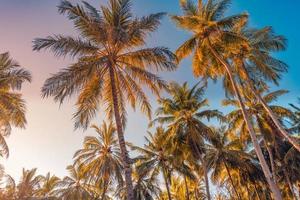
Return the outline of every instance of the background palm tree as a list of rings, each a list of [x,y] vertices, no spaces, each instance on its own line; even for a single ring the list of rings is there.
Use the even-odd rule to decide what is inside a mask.
[[[166,138],[166,134],[164,128],[158,127],[153,135],[148,131],[148,137],[145,137],[147,143],[145,144],[143,148],[136,146],[131,146],[132,150],[139,152],[141,154],[135,159],[140,162],[137,166],[137,170],[139,174],[150,174],[150,173],[155,175],[159,172],[162,174],[167,192],[168,198],[170,200],[172,199],[170,191],[170,179],[172,171],[172,162],[173,158],[170,151],[170,142]]]
[[[17,91],[20,91],[24,82],[31,82],[31,76],[29,72],[20,66],[17,62],[10,58],[9,52],[0,54],[0,148],[0,155],[3,156],[8,157],[9,153],[9,150],[5,140],[5,137],[10,135],[11,130],[11,126],[19,127],[20,128],[24,128],[26,124],[26,120],[25,115],[26,109],[25,102],[22,98],[22,95]]]
[[[87,178],[89,182],[96,183],[100,183],[99,187],[103,189],[102,190],[101,199],[105,199],[110,186],[116,184],[123,185],[123,181],[122,172],[123,168],[121,159],[121,155],[116,134],[116,130],[112,123],[108,124],[104,122],[102,126],[98,127],[94,125],[92,126],[97,133],[97,137],[87,136],[84,141],[83,148],[77,151],[74,156],[76,165],[83,171],[86,173]]]
[[[187,82],[182,85],[176,83],[172,83],[169,88],[169,92],[172,98],[163,98],[159,100],[160,107],[158,109],[156,113],[157,117],[151,124],[158,122],[162,124],[166,124],[170,130],[168,132],[174,136],[175,140],[179,140],[179,144],[183,142],[189,146],[189,150],[196,160],[200,161],[203,168],[208,199],[210,199],[209,183],[207,175],[208,173],[205,161],[203,158],[204,152],[205,151],[204,144],[205,139],[209,138],[211,133],[211,129],[201,120],[205,119],[209,120],[212,118],[216,118],[222,120],[224,119],[222,115],[219,111],[215,110],[201,110],[208,105],[208,100],[203,98],[203,96],[206,86],[198,87],[199,83],[195,85],[189,90]]]
[[[49,174],[48,172],[46,176],[42,176],[40,182],[40,187],[36,192],[36,196],[40,198],[46,198],[50,200],[54,200],[56,199],[53,193],[54,193],[55,189],[58,187],[61,180],[57,176]]]
[[[232,46],[237,46],[244,43],[245,39],[238,34],[237,35],[236,29],[243,26],[247,22],[248,16],[247,14],[241,14],[224,17],[225,12],[229,5],[230,1],[226,0],[217,1],[213,0],[210,0],[205,3],[201,0],[199,0],[197,5],[191,0],[180,0],[184,16],[172,16],[173,21],[181,28],[193,33],[192,37],[185,42],[177,49],[176,54],[179,60],[181,60],[193,53],[193,71],[195,76],[197,77],[201,76],[207,78],[215,79],[223,77],[224,81],[224,86],[227,90],[227,94],[233,94],[237,98],[243,114],[244,119],[248,129],[256,152],[263,169],[265,176],[276,199],[282,199],[278,186],[275,183],[265,160],[254,130],[247,112],[235,78],[236,72],[232,66],[229,63],[227,58],[228,54],[225,47],[229,45]]]
[[[64,0],[59,7],[59,13],[67,15],[69,19],[73,21],[76,29],[79,31],[81,36],[77,38],[59,35],[43,38],[35,39],[33,49],[37,51],[44,49],[49,49],[59,56],[69,55],[78,57],[77,62],[59,72],[47,80],[42,89],[43,97],[54,96],[55,101],[63,102],[65,98],[80,92],[76,103],[77,111],[74,115],[75,123],[75,128],[82,127],[87,128],[92,118],[95,116],[100,105],[103,105],[109,119],[115,118],[116,125],[124,167],[128,199],[133,199],[133,187],[131,177],[131,164],[126,147],[124,137],[124,130],[126,118],[126,109],[125,111],[126,99],[134,109],[138,103],[142,111],[150,117],[151,107],[146,95],[143,91],[141,85],[147,86],[154,94],[159,95],[159,90],[165,87],[165,82],[156,75],[149,71],[166,70],[172,70],[176,68],[174,62],[175,56],[166,48],[162,47],[146,48],[142,48],[146,43],[146,36],[157,29],[160,23],[163,13],[159,13],[140,18],[134,18],[131,9],[131,0],[110,0],[107,6],[102,6],[100,11],[83,1],[84,6],[78,5],[74,5],[68,1]]]

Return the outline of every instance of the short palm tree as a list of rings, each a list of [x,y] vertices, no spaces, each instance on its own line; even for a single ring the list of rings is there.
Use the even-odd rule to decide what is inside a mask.
[[[208,100],[203,98],[203,95],[205,90],[205,86],[199,87],[199,83],[195,85],[190,89],[187,83],[180,85],[176,83],[172,83],[169,88],[170,98],[163,98],[158,101],[160,106],[157,111],[157,118],[153,120],[152,124],[158,122],[162,124],[166,124],[170,130],[169,132],[175,136],[179,142],[183,142],[189,146],[189,150],[195,159],[200,161],[202,165],[204,173],[208,199],[210,199],[209,183],[207,175],[208,172],[206,166],[205,161],[203,158],[204,148],[203,148],[205,139],[209,138],[211,133],[211,129],[201,120],[215,118],[223,120],[223,116],[219,111],[215,110],[208,110],[210,109],[201,110],[208,105]]]
[[[219,1],[213,0],[209,0],[205,3],[201,0],[199,0],[197,5],[191,0],[180,0],[184,16],[173,16],[172,18],[179,27],[193,33],[192,37],[185,42],[177,49],[176,54],[179,61],[193,53],[193,72],[196,77],[203,76],[201,77],[216,79],[222,77],[224,78],[224,85],[227,90],[229,89],[233,91],[233,95],[237,98],[240,106],[256,152],[269,185],[274,195],[275,199],[282,199],[279,188],[272,179],[272,175],[264,157],[257,138],[255,132],[254,128],[250,120],[239,89],[237,83],[235,76],[236,70],[228,63],[226,48],[228,46],[237,46],[240,44],[244,43],[245,39],[236,33],[236,29],[244,26],[248,18],[248,14],[241,14],[225,17],[224,14],[230,4],[230,0],[223,0]]]
[[[60,181],[59,186],[54,192],[55,195],[63,200],[91,200],[93,199],[91,194],[90,191],[92,191],[94,186],[89,185],[87,182],[86,176],[84,172],[73,166],[68,166],[67,169],[70,175],[65,177]]]
[[[24,128],[26,124],[26,120],[25,115],[26,109],[25,102],[22,98],[22,95],[17,91],[21,90],[23,83],[31,81],[31,76],[29,72],[21,67],[17,62],[10,58],[9,53],[2,53],[0,56],[0,148],[1,146],[0,155],[8,157],[9,153],[9,150],[6,142],[5,137],[9,135],[11,130],[11,126],[15,126],[20,128]]]
[[[166,138],[167,135],[165,131],[162,127],[158,127],[154,134],[148,132],[148,137],[145,137],[147,143],[143,147],[133,146],[131,148],[136,151],[140,154],[136,159],[139,163],[137,166],[137,172],[140,174],[156,174],[160,171],[163,177],[169,200],[171,200],[170,185],[170,179],[172,171],[172,166],[173,156],[171,155],[170,148],[171,143]]]
[[[250,159],[250,155],[249,155],[243,151],[242,146],[239,139],[229,140],[229,132],[225,131],[225,127],[215,130],[215,134],[207,145],[207,150],[205,155],[205,159],[207,160],[209,168],[213,169],[211,174],[213,182],[219,182],[222,175],[222,172],[226,174],[235,194],[238,199],[241,199],[241,196],[237,190],[237,186],[232,175],[232,172],[242,166],[245,160],[246,159]]]
[[[35,197],[38,190],[40,189],[41,185],[40,186],[42,177],[36,174],[37,169],[35,168],[36,169],[28,170],[23,169],[21,178],[17,186],[17,198],[18,200],[29,199]]]
[[[75,121],[75,127],[82,127],[87,128],[91,120],[96,114],[101,104],[102,105],[109,119],[115,118],[116,125],[124,167],[128,199],[133,199],[133,187],[131,177],[131,164],[126,147],[124,137],[124,130],[126,118],[126,109],[125,111],[126,100],[134,109],[138,103],[143,112],[150,116],[151,108],[147,97],[142,88],[143,85],[149,88],[154,94],[159,95],[159,91],[165,87],[165,82],[152,72],[160,70],[172,70],[176,67],[174,63],[175,57],[168,49],[163,47],[143,48],[146,43],[146,36],[157,29],[160,23],[163,13],[153,14],[140,18],[133,17],[130,0],[109,0],[108,6],[102,6],[100,11],[90,5],[86,2],[83,2],[84,6],[78,5],[74,5],[68,1],[63,0],[59,6],[59,13],[67,15],[69,19],[73,21],[76,29],[80,32],[80,37],[72,37],[59,35],[36,39],[35,38],[33,50],[49,49],[54,52],[56,56],[64,56],[69,55],[74,57],[78,57],[77,62],[66,68],[54,75],[46,81],[42,89],[42,93],[44,97],[53,96],[56,101],[63,102],[65,98],[78,93],[77,107],[77,111],[74,115]]]
[[[98,127],[94,125],[92,126],[97,133],[97,137],[90,136],[86,137],[84,141],[83,148],[77,151],[74,156],[76,165],[87,174],[87,178],[91,182],[96,183],[100,183],[99,187],[102,188],[102,192],[101,199],[104,200],[109,188],[112,184],[118,183],[119,185],[123,185],[122,169],[123,169],[122,165],[120,149],[118,143],[116,135],[116,128],[111,123],[106,125],[105,121],[102,126]]]
[[[50,200],[53,199],[55,199],[55,196],[53,194],[54,192],[57,188],[59,186],[60,180],[57,176],[53,175],[52,175],[49,173],[46,174],[48,175],[41,177],[41,185],[39,189],[37,190],[36,195],[41,198],[46,198]]]

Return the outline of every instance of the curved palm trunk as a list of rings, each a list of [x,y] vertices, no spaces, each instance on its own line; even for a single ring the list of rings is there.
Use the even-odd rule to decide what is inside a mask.
[[[233,180],[229,169],[226,163],[224,162],[225,167],[228,175],[229,177],[229,179],[233,188],[234,192],[235,190],[236,196],[237,196],[239,200],[242,200],[237,190],[236,189],[235,185]]]
[[[189,200],[190,199],[189,194],[189,190],[187,182],[187,179],[185,175],[184,176],[184,180],[185,188],[186,196],[186,200]]]
[[[272,173],[273,178],[275,183],[277,183],[276,172],[275,174],[276,169],[275,171],[274,159],[272,151],[268,145],[264,138],[263,137],[264,145],[265,145],[269,155],[270,162]]]
[[[170,189],[168,181],[167,174],[165,173],[167,173],[165,169],[163,169],[163,176],[165,184],[166,190],[167,190],[168,200],[172,200]]]
[[[282,200],[282,197],[279,189],[272,178],[272,175],[269,169],[263,154],[254,130],[253,125],[252,125],[241,96],[241,95],[235,81],[229,65],[216,51],[212,46],[209,40],[209,47],[212,53],[216,58],[224,67],[229,77],[235,94],[238,99],[239,104],[246,124],[253,144],[256,154],[260,162],[263,171],[270,188],[273,194],[275,200]]]
[[[292,144],[292,146],[300,152],[300,144],[292,137],[289,134],[283,127],[274,113],[270,108],[265,101],[257,91],[254,84],[252,79],[250,79],[249,75],[243,63],[242,66],[244,72],[246,76],[246,78],[251,90],[256,98],[257,98],[262,105],[263,107],[271,118],[275,125],[283,136],[284,137]]]
[[[131,164],[126,145],[124,137],[124,133],[123,131],[121,118],[119,110],[119,106],[117,90],[115,82],[115,75],[114,70],[112,66],[110,66],[109,69],[111,85],[112,94],[113,102],[113,107],[115,118],[116,125],[118,137],[121,153],[125,175],[126,190],[127,200],[134,200],[134,196],[132,178],[132,173]]]

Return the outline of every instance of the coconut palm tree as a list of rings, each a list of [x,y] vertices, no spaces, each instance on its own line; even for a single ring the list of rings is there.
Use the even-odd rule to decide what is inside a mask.
[[[28,170],[23,169],[21,178],[17,186],[17,198],[18,200],[29,199],[35,197],[37,192],[40,189],[41,185],[40,186],[42,177],[40,175],[36,175],[36,173],[37,169],[35,167],[34,169]]]
[[[79,94],[76,105],[78,111],[74,114],[75,124],[75,128],[82,127],[87,128],[92,118],[96,115],[97,111],[101,105],[106,112],[109,119],[115,118],[116,125],[124,167],[128,199],[133,199],[133,187],[131,177],[131,164],[126,147],[124,137],[124,132],[126,117],[126,100],[134,108],[139,104],[142,111],[150,117],[151,109],[147,96],[143,91],[142,86],[147,86],[154,94],[159,95],[159,91],[165,87],[165,82],[156,75],[153,71],[164,70],[172,70],[176,67],[174,63],[175,57],[166,47],[143,48],[146,43],[146,36],[157,29],[164,14],[162,13],[153,14],[140,18],[133,17],[130,0],[109,0],[108,6],[102,6],[100,11],[83,1],[84,6],[78,5],[73,5],[70,1],[63,0],[59,6],[59,13],[66,14],[68,18],[74,22],[75,27],[80,33],[79,37],[74,37],[59,35],[35,39],[33,49],[37,51],[44,49],[49,49],[54,52],[56,56],[64,56],[68,55],[78,58],[77,62],[62,70],[47,80],[42,89],[42,93],[44,97],[53,96],[55,100],[61,103],[68,97],[72,95]]]
[[[79,170],[75,167],[71,165],[67,167],[67,169],[70,175],[65,177],[60,181],[59,186],[54,192],[54,194],[63,200],[91,200],[93,199],[91,194],[90,191],[92,191],[94,186],[88,184],[86,180],[86,176],[84,172]]]
[[[148,131],[148,137],[145,137],[147,143],[142,147],[135,146],[131,146],[132,150],[139,152],[141,154],[135,159],[140,163],[137,166],[137,172],[140,174],[156,174],[160,171],[162,175],[168,195],[168,199],[171,200],[170,185],[170,179],[172,171],[172,164],[173,156],[171,155],[170,148],[171,143],[166,138],[167,135],[165,131],[162,127],[157,127],[154,134]]]
[[[54,175],[52,175],[49,173],[46,174],[48,175],[41,177],[41,187],[37,190],[36,195],[40,198],[46,198],[50,200],[54,200],[56,199],[53,193],[57,188],[59,186],[60,180],[61,179]]]
[[[1,54],[0,55],[0,148],[0,155],[7,157],[9,156],[9,150],[6,142],[5,137],[10,135],[11,130],[11,126],[19,127],[20,128],[24,128],[26,124],[26,120],[25,115],[26,109],[25,102],[22,98],[22,95],[17,91],[20,91],[24,82],[31,82],[31,76],[29,72],[23,68],[15,61],[11,58],[8,52]]]
[[[268,103],[260,96],[260,89],[255,85],[258,83],[264,81],[270,81],[277,85],[282,73],[287,71],[287,65],[283,62],[273,57],[272,53],[281,51],[286,49],[286,37],[279,35],[275,35],[271,27],[267,27],[260,29],[251,29],[244,27],[240,30],[239,34],[246,38],[246,42],[239,46],[229,47],[230,56],[232,59],[240,78],[242,78],[241,82],[247,85],[253,94],[255,98],[259,101],[273,122],[275,126],[280,132],[294,147],[300,151],[300,146],[296,140],[292,137],[282,125],[279,120],[277,115],[268,107]]]
[[[300,133],[300,108],[297,106],[293,104],[290,104],[294,110],[294,118],[292,126],[289,130],[289,132],[291,132],[293,134],[297,134],[299,137]],[[298,98],[298,102],[300,103],[300,98]]]
[[[102,126],[98,127],[94,125],[92,126],[97,133],[97,137],[91,136],[86,137],[84,141],[83,148],[77,151],[74,156],[76,165],[82,170],[86,173],[87,177],[85,178],[89,179],[89,182],[100,183],[100,188],[104,188],[102,190],[101,199],[104,200],[110,186],[116,183],[123,186],[122,168],[123,170],[122,163],[121,155],[116,134],[116,128],[111,123],[106,125],[105,121]]]
[[[219,182],[223,171],[226,174],[235,194],[238,199],[241,199],[241,196],[237,190],[237,186],[232,175],[232,172],[242,166],[246,158],[247,159],[251,159],[250,155],[249,155],[243,151],[242,146],[239,139],[229,140],[228,136],[230,133],[225,130],[225,127],[215,130],[215,134],[207,145],[207,150],[205,155],[205,159],[207,160],[209,168],[212,168],[211,179],[215,182]]]
[[[199,83],[195,85],[190,89],[187,83],[180,85],[176,83],[172,83],[169,88],[169,92],[172,98],[163,98],[159,100],[159,107],[156,113],[157,117],[151,124],[158,122],[162,124],[166,124],[170,130],[169,132],[174,135],[177,140],[182,141],[189,146],[189,150],[192,154],[195,160],[200,160],[204,173],[208,199],[210,199],[209,183],[208,179],[207,174],[208,173],[205,161],[203,158],[204,148],[203,148],[205,139],[209,138],[211,131],[209,127],[201,120],[215,118],[223,120],[223,116],[219,111],[215,110],[201,110],[208,105],[208,99],[203,99],[203,95],[205,90],[205,86],[198,87]]]
[[[282,199],[280,192],[278,187],[272,179],[272,175],[264,157],[257,138],[255,134],[255,130],[250,120],[236,81],[235,74],[236,70],[230,65],[227,56],[225,47],[229,45],[233,46],[237,46],[244,43],[245,39],[235,32],[236,27],[243,27],[246,22],[248,17],[247,14],[241,14],[225,17],[224,14],[228,7],[230,1],[226,0],[217,1],[213,0],[210,0],[205,3],[201,0],[199,0],[197,5],[191,0],[180,0],[184,16],[173,16],[172,18],[179,27],[193,33],[192,37],[185,42],[177,49],[176,54],[179,61],[193,53],[193,72],[196,77],[201,76],[207,78],[216,79],[220,77],[224,77],[224,84],[225,88],[229,88],[233,91],[233,95],[237,98],[240,106],[256,152],[269,185],[274,195],[275,199]]]

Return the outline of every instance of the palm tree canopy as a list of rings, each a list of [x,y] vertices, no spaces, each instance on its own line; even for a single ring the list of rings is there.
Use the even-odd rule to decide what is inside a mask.
[[[75,123],[76,128],[80,127],[87,128],[92,118],[95,116],[100,104],[107,113],[109,119],[113,117],[113,107],[112,92],[110,71],[112,69],[116,83],[116,92],[119,100],[118,105],[123,123],[125,125],[126,117],[125,103],[127,100],[134,109],[138,103],[142,111],[150,117],[151,109],[148,99],[142,89],[142,85],[148,87],[154,94],[159,95],[159,90],[165,88],[165,82],[154,73],[154,71],[161,70],[172,70],[176,68],[174,63],[175,57],[171,51],[164,47],[143,48],[146,42],[146,36],[157,29],[164,13],[153,14],[140,18],[133,17],[130,0],[110,0],[107,6],[103,6],[98,10],[86,2],[81,5],[73,5],[70,1],[63,0],[59,6],[59,13],[64,14],[73,22],[76,29],[81,35],[77,37],[58,35],[35,39],[33,49],[37,51],[44,49],[48,49],[58,56],[67,56],[78,57],[77,62],[62,70],[47,80],[42,89],[42,93],[44,97],[53,96],[55,100],[61,103],[67,98],[78,93],[77,105],[77,111],[74,115]]]
[[[11,126],[15,126],[20,128],[24,128],[26,124],[26,120],[25,115],[26,109],[25,102],[22,98],[22,95],[17,91],[21,90],[22,86],[24,82],[31,82],[31,76],[30,72],[22,68],[17,62],[10,58],[9,52],[0,54],[0,144],[1,148],[0,153],[1,156],[9,156],[9,150],[4,137],[9,135],[11,131]]]
[[[74,156],[76,165],[83,171],[87,174],[87,179],[93,182],[98,183],[102,181],[102,187],[107,187],[112,184],[116,180],[118,184],[123,185],[122,171],[123,169],[118,141],[116,135],[116,130],[112,123],[108,124],[104,122],[102,126],[98,127],[94,125],[92,126],[97,133],[97,137],[91,136],[87,136],[84,141],[83,148],[77,151]]]

